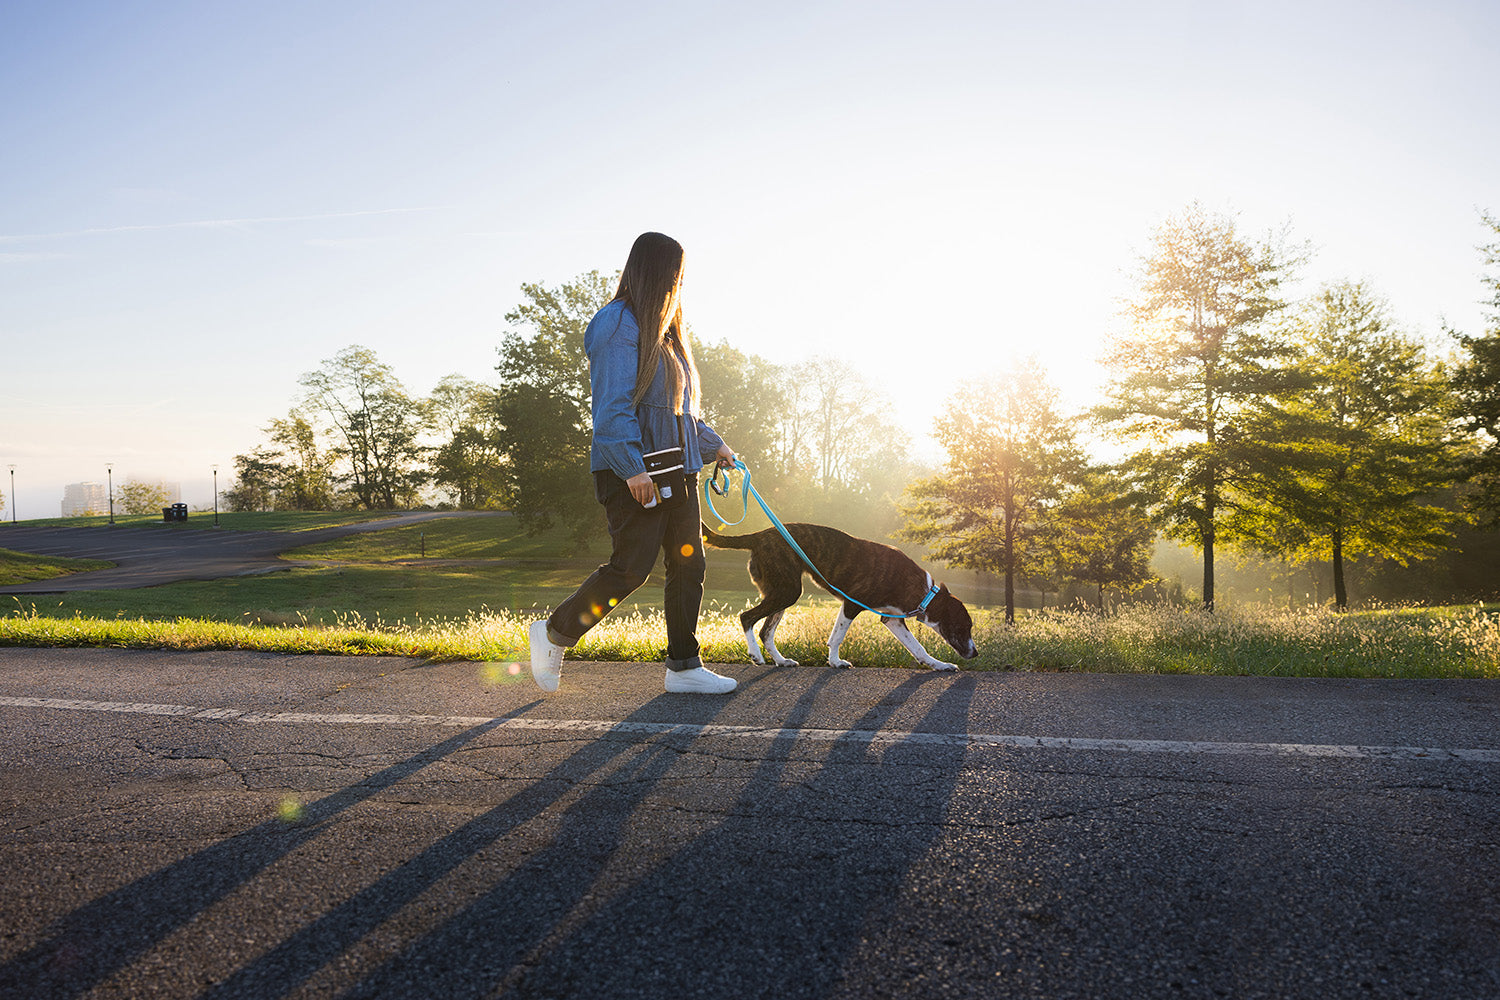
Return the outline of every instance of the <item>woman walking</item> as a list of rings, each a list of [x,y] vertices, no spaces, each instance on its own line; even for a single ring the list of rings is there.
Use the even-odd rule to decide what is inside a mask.
[[[664,611],[667,633],[665,688],[668,692],[718,694],[733,691],[737,682],[704,668],[696,631],[702,600],[705,569],[695,471],[710,462],[732,467],[735,454],[699,416],[699,380],[681,311],[683,247],[661,233],[644,233],[633,244],[614,299],[594,316],[585,334],[592,393],[591,467],[597,500],[603,505],[612,544],[612,556],[545,620],[533,623],[529,632],[532,677],[548,693],[558,688],[564,651],[646,580],[660,551],[665,557]],[[647,470],[647,457],[681,448],[685,479],[664,497]]]

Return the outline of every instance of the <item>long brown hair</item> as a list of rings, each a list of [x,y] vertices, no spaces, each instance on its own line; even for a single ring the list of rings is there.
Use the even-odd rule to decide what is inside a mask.
[[[647,392],[660,365],[665,364],[674,412],[681,413],[685,385],[689,394],[689,409],[696,411],[698,400],[698,377],[682,314],[681,297],[684,251],[677,241],[661,233],[646,232],[635,240],[622,273],[614,301],[623,301],[635,316],[640,332],[637,377],[631,403],[638,404]]]

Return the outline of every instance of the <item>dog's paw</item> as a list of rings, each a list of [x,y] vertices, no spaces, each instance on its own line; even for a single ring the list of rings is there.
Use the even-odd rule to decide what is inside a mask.
[[[935,661],[928,664],[931,669],[937,671],[958,671],[958,665],[939,661]]]
[[[778,657],[775,661],[775,665],[779,667],[795,667],[800,665],[798,661],[783,657]]]
[[[829,661],[829,666],[834,668],[845,669],[852,668],[853,664],[849,661],[834,657],[830,657]]]

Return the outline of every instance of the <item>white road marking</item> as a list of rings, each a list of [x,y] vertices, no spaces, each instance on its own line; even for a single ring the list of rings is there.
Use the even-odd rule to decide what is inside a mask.
[[[989,734],[954,734],[890,731],[770,728],[749,726],[395,714],[275,712],[148,703],[0,696],[0,706],[184,717],[191,719],[248,723],[470,727],[492,723],[494,728],[527,731],[559,731],[613,735],[648,736],[669,735],[865,743],[875,745],[926,745],[950,747],[1000,746],[1027,749],[1109,752],[1276,757],[1454,761],[1500,764],[1500,749],[1399,746],[1113,739]]]

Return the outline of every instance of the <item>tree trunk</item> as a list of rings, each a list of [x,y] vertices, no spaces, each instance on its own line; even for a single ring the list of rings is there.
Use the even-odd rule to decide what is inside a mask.
[[[1014,515],[1007,514],[1006,523],[1004,560],[1005,578],[1005,621],[1007,626],[1014,625],[1014,580],[1015,558],[1014,535]]]
[[[1211,522],[1204,531],[1203,540],[1203,607],[1205,611],[1213,612],[1215,606],[1214,587],[1214,552],[1215,534]]]
[[[1014,625],[1014,578],[1013,559],[1009,550],[1006,558],[1005,575],[1005,620],[1007,625]],[[1007,545],[1007,550],[1011,547]]]
[[[1211,613],[1215,608],[1214,579],[1214,553],[1217,486],[1216,443],[1217,434],[1216,417],[1216,398],[1209,379],[1210,384],[1205,387],[1204,413],[1206,432],[1206,443],[1209,450],[1204,486],[1203,507],[1204,520],[1202,529],[1204,553],[1203,566],[1203,609]]]
[[[1341,611],[1346,609],[1347,603],[1347,595],[1345,583],[1342,541],[1342,528],[1334,527],[1332,537],[1332,561],[1334,592],[1336,608]]]

